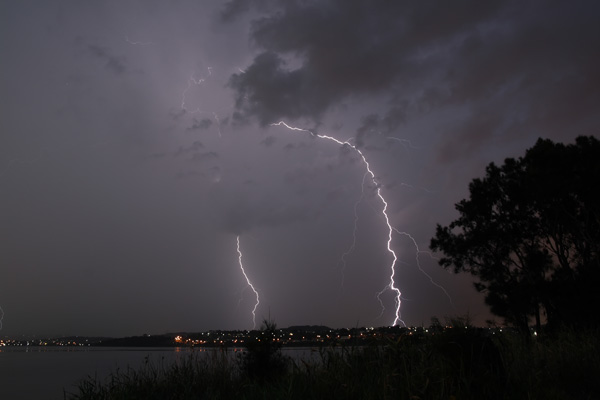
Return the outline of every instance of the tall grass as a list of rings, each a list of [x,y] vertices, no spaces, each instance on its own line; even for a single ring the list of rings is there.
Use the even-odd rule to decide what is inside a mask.
[[[138,370],[118,371],[102,382],[92,377],[79,383],[79,393],[71,395],[70,399],[337,399],[580,399],[600,399],[600,361],[598,357],[599,341],[597,332],[578,333],[573,331],[565,331],[551,338],[527,340],[509,333],[490,336],[484,331],[466,327],[432,335],[403,336],[397,339],[382,339],[365,346],[344,346],[321,348],[317,359],[293,361],[274,351],[272,360],[261,360],[261,364],[252,364],[253,349],[238,360],[217,352],[210,358],[193,355],[178,363],[170,365],[146,363]],[[259,374],[251,368],[266,368]]]
[[[531,341],[524,340],[520,337],[505,337],[503,347],[503,357],[509,373],[506,379],[510,389],[522,394],[521,398],[538,399],[600,399],[600,332],[596,331],[579,332],[569,329],[564,329],[551,337],[544,337]]]

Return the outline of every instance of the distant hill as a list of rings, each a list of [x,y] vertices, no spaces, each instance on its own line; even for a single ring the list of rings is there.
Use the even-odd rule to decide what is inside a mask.
[[[174,347],[175,344],[172,336],[164,335],[145,335],[141,336],[137,336],[121,338],[117,338],[104,340],[95,344],[96,346],[119,347]]]
[[[295,326],[291,326],[285,329],[289,331],[306,332],[328,332],[332,330],[332,329],[326,326],[318,325],[299,325]]]
[[[84,344],[86,343],[93,344],[106,340],[112,339],[111,337],[91,336],[64,336],[60,337],[52,338],[52,340],[63,343],[67,342],[74,342]]]

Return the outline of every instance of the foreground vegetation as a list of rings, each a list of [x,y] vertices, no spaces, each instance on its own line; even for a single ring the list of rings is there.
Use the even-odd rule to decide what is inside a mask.
[[[216,352],[211,356],[194,353],[182,361],[171,365],[158,364],[147,361],[141,369],[114,373],[102,382],[91,376],[79,384],[79,393],[64,396],[70,399],[327,399],[594,399],[600,398],[600,360],[597,356],[600,342],[598,332],[578,332],[567,330],[550,336],[528,339],[512,333],[489,335],[488,331],[465,326],[453,328],[434,335],[406,335],[394,340],[383,339],[366,346],[343,346],[322,348],[316,361],[287,359],[272,341],[266,340],[249,345],[246,352],[236,359],[226,352]]]

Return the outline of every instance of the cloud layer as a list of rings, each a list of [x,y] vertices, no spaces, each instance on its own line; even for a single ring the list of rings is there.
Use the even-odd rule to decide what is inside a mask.
[[[600,7],[593,2],[581,1],[569,3],[559,2],[473,1],[443,2],[377,1],[373,2],[331,0],[302,2],[274,1],[270,11],[252,21],[250,38],[260,51],[245,72],[232,75],[229,85],[237,92],[237,104],[244,114],[254,116],[264,125],[283,118],[293,120],[305,118],[320,122],[326,112],[348,100],[366,101],[376,95],[384,100],[384,109],[372,114],[358,134],[363,137],[370,131],[392,132],[409,119],[422,118],[440,112],[453,112],[457,117],[444,128],[446,140],[439,157],[444,162],[478,150],[482,144],[493,137],[526,134],[549,135],[560,129],[575,129],[581,134],[593,134],[600,118],[589,111],[600,106],[599,54],[596,49],[600,34],[600,27],[592,22]],[[233,1],[228,9],[238,9]]]

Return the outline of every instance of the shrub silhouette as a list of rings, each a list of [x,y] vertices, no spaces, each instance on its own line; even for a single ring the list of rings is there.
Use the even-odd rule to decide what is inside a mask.
[[[262,324],[261,329],[254,338],[246,342],[246,351],[241,360],[241,371],[250,378],[263,381],[272,379],[283,375],[287,372],[290,362],[289,358],[284,356],[281,352],[281,344],[275,339],[276,324],[272,321],[265,319]]]
[[[493,387],[493,383],[506,381],[506,374],[501,351],[497,343],[490,336],[486,329],[467,326],[456,326],[430,338],[434,353],[438,355],[445,365],[450,367],[455,379],[459,380],[474,393],[485,394],[487,385]]]

